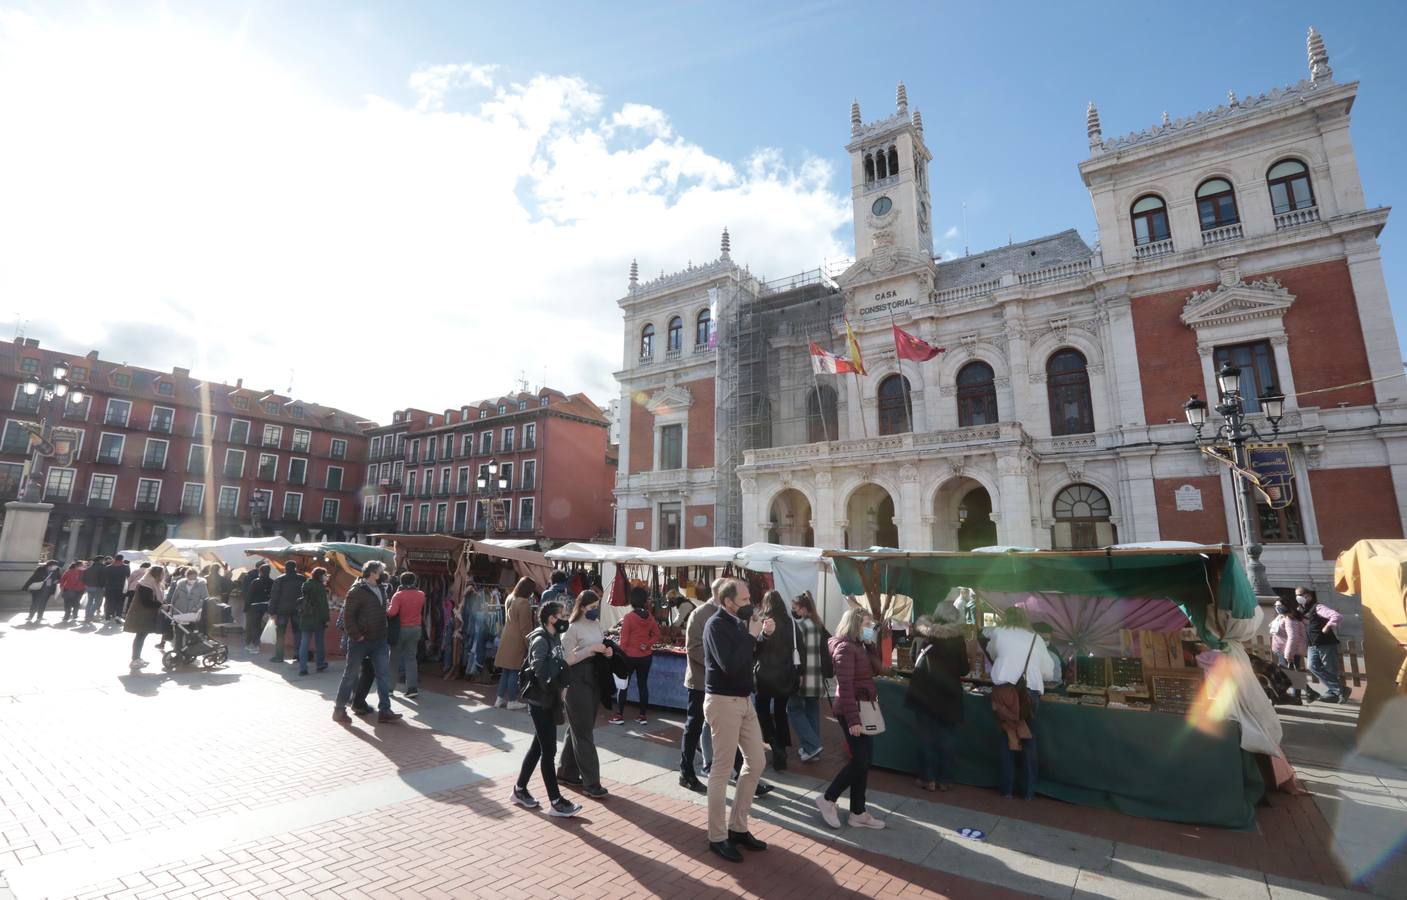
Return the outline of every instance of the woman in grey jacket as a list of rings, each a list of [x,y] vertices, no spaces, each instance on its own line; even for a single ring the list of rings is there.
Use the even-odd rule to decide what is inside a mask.
[[[561,796],[555,773],[556,733],[558,718],[562,713],[566,663],[561,638],[568,629],[568,623],[562,615],[563,605],[555,600],[541,605],[539,612],[540,627],[529,634],[527,660],[522,668],[523,699],[528,705],[536,735],[525,756],[519,777],[512,792],[512,802],[529,809],[536,809],[541,805],[526,789],[535,767],[539,766],[550,802],[548,814],[555,817],[571,817],[580,812],[581,807]]]
[[[567,671],[565,700],[568,729],[561,755],[561,767],[556,776],[559,782],[583,786],[587,796],[597,799],[608,797],[608,791],[600,783],[599,761],[594,741],[594,726],[602,699],[597,660],[611,657],[612,649],[604,643],[604,633],[599,621],[600,598],[595,592],[587,590],[577,597],[562,644]]]

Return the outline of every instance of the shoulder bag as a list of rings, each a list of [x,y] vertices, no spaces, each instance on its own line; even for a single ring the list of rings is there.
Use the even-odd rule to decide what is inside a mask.
[[[885,722],[877,700],[857,700],[861,728],[864,735],[872,736],[885,732]]]

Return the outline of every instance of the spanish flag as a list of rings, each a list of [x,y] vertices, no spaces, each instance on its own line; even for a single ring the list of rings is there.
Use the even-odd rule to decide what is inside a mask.
[[[847,339],[847,346],[850,362],[855,372],[861,375],[867,374],[859,346],[847,318],[845,324]]]

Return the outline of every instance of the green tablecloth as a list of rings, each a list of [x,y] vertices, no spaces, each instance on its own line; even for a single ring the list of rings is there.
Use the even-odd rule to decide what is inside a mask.
[[[1239,727],[1230,722],[1216,735],[1194,730],[1182,716],[1041,702],[1034,727],[1040,763],[1038,793],[1075,804],[1110,808],[1130,815],[1244,830],[1254,826],[1254,809],[1265,788],[1254,758],[1239,747]],[[997,747],[1002,738],[987,697],[969,694],[964,697],[965,721],[959,729],[955,777],[963,784],[994,788],[998,783]],[[913,774],[918,768],[918,743],[913,731],[913,712],[903,704],[906,683],[877,680],[887,730],[875,739],[874,765]]]

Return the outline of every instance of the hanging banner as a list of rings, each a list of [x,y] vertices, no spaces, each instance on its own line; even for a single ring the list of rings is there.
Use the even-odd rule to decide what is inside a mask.
[[[1272,509],[1285,509],[1293,503],[1294,495],[1293,487],[1294,477],[1291,449],[1288,444],[1271,444],[1247,445],[1248,466],[1256,476],[1256,486],[1265,497]]]
[[[511,501],[494,500],[490,501],[491,507],[491,519],[493,530],[500,533],[508,530],[508,507]]]

